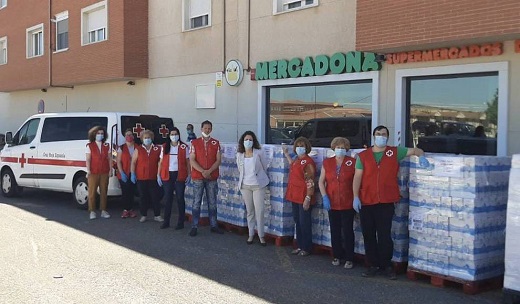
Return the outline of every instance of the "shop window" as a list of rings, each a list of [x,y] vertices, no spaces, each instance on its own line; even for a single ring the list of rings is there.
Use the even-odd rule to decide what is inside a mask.
[[[68,25],[68,12],[63,12],[63,13],[56,15],[56,51],[62,51],[68,49],[69,42],[68,39],[69,26]]]
[[[0,9],[1,9],[7,6],[7,0],[0,0]]]
[[[6,64],[7,62],[7,37],[1,37],[0,40],[0,65]]]
[[[36,57],[44,55],[43,31],[44,27],[43,24],[41,24],[30,28],[26,30],[27,57],[28,58]]]
[[[417,146],[428,152],[476,155],[497,155],[498,97],[498,72],[485,73],[410,77],[406,79],[407,89],[407,113],[409,125],[406,138],[408,146]]]
[[[315,85],[276,86],[268,88],[267,117],[266,143],[277,144],[290,143],[297,137],[302,136],[308,138],[313,146],[329,147],[333,137],[340,136],[347,137],[354,146],[361,147],[370,143],[370,136],[369,136],[372,112],[372,82],[364,80],[340,83],[331,83]]]
[[[183,30],[190,30],[210,26],[211,24],[211,0],[183,0],[183,12],[184,10],[183,19]]]
[[[92,5],[81,10],[82,26],[82,45],[90,44],[107,40],[107,28],[108,22],[106,1],[103,1]],[[68,30],[68,22],[67,24],[67,32]]]
[[[277,14],[281,13],[308,8],[317,6],[318,4],[318,0],[273,0],[273,14]]]

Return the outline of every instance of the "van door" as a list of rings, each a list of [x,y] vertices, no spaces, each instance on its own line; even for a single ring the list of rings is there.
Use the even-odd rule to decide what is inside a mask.
[[[36,144],[40,121],[40,118],[35,118],[26,122],[13,137],[12,144],[5,148],[2,154],[8,158],[15,178],[19,186],[28,187],[36,187],[37,185],[33,170],[34,166],[33,161],[37,153]]]
[[[174,126],[173,122],[171,118],[165,118],[159,117],[155,115],[140,115],[138,116],[122,115],[120,119],[121,121],[121,134],[125,134],[125,130],[129,129],[133,132],[135,136],[135,140],[137,144],[141,144],[140,136],[142,131],[146,130],[150,130],[154,132],[154,144],[161,144],[165,143],[169,135],[169,132]],[[118,143],[120,144],[124,143],[124,141]]]

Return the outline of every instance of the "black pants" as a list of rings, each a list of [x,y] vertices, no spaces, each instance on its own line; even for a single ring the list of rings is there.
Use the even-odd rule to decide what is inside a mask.
[[[393,241],[391,237],[391,230],[394,213],[394,203],[378,203],[380,204],[366,206],[362,206],[360,214],[361,225],[364,239],[365,254],[371,267],[379,267],[383,269],[391,266],[391,261],[393,254]]]
[[[356,212],[352,209],[348,210],[331,210],[328,212],[330,225],[331,237],[331,242],[334,258],[341,259],[339,260],[353,261],[354,257],[354,250],[355,240],[353,228],[353,222]]]
[[[185,200],[184,196],[185,190],[185,182],[177,181],[178,171],[169,171],[169,180],[163,182],[163,186],[165,194],[165,200],[164,223],[169,225],[171,216],[174,194],[175,191],[175,195],[178,207],[178,216],[177,225],[184,225],[185,217]]]
[[[132,210],[134,205],[134,199],[136,191],[136,184],[132,183],[129,178],[126,183],[121,180],[119,180],[122,192],[121,201],[124,209],[127,210]]]
[[[147,216],[148,207],[153,206],[154,216],[160,216],[160,197],[159,188],[158,184],[156,180],[137,180],[137,186],[139,191],[140,197],[140,212],[142,216]]]

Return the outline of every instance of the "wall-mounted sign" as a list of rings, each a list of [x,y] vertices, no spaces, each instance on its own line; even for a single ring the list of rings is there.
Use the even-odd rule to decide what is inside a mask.
[[[223,73],[221,72],[216,72],[216,87],[218,88],[222,87],[223,81]]]
[[[37,110],[39,114],[44,113],[45,111],[45,103],[43,99],[40,99],[38,102],[37,106]]]
[[[309,56],[302,61],[300,58],[294,58],[290,60],[279,60],[260,62],[256,63],[256,69],[255,80],[269,80],[289,78],[317,76],[322,76],[328,74],[336,74],[360,72],[377,71],[381,69],[381,63],[376,61],[376,54],[368,52],[357,52],[353,52],[343,53],[339,52],[329,57],[325,55],[319,55],[314,58]]]
[[[496,43],[479,45],[474,45],[458,47],[443,48],[428,50],[403,52],[386,54],[386,63],[391,64],[398,64],[416,62],[420,62],[444,60],[485,56],[495,56],[503,54],[503,44],[499,42]]]
[[[516,40],[515,43],[515,51],[516,53],[520,53],[520,40]]]
[[[237,60],[230,60],[227,64],[226,66],[225,73],[226,82],[231,86],[238,86],[241,82],[243,78],[243,68],[241,63]]]

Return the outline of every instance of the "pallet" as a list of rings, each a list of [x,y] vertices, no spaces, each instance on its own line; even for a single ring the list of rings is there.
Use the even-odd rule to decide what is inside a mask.
[[[218,221],[218,226],[219,226],[223,229],[229,232],[234,232],[240,235],[248,234],[248,227],[236,226],[238,225],[231,224],[226,222]]]
[[[265,241],[270,243],[274,243],[274,245],[279,247],[286,246],[291,246],[293,243],[293,236],[277,236],[272,234],[266,233],[265,233],[264,237]]]
[[[500,276],[482,280],[474,281],[470,281],[448,276],[425,271],[412,268],[409,267],[407,273],[407,277],[411,280],[415,281],[421,279],[430,279],[431,285],[438,287],[448,287],[446,286],[462,287],[462,289],[465,294],[472,295],[491,290],[501,288],[503,284],[503,276]]]
[[[210,225],[209,218],[207,217],[202,217],[200,218],[199,219],[199,226],[208,226]],[[187,221],[190,223],[192,223],[192,215],[190,214],[186,214],[185,216]]]
[[[506,304],[520,304],[520,291],[511,290],[511,289],[504,288],[503,291],[503,303]]]

